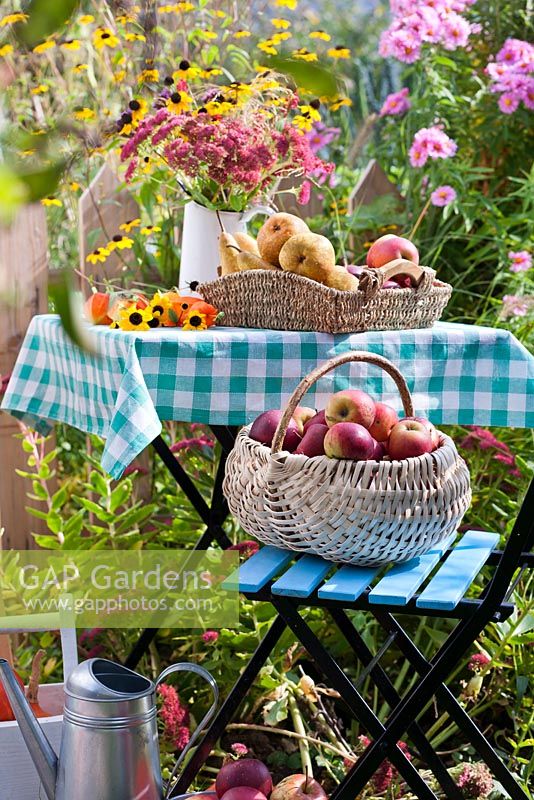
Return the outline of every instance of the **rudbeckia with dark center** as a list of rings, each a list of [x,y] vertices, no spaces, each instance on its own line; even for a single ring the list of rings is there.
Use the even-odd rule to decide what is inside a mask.
[[[121,310],[119,314],[118,324],[121,330],[134,331],[145,331],[150,329],[150,323],[153,319],[152,312],[149,307],[142,309],[138,308],[135,302]]]
[[[179,64],[178,69],[172,73],[172,77],[176,83],[181,80],[185,80],[198,78],[201,74],[201,69],[191,64],[187,59],[183,59]]]
[[[128,109],[132,117],[133,124],[138,124],[141,119],[145,116],[148,107],[147,103],[144,99],[140,98],[133,98],[128,105]]]
[[[206,319],[206,315],[201,312],[197,311],[193,308],[185,318],[182,327],[185,330],[206,330],[208,327]]]
[[[93,44],[99,51],[105,47],[114,48],[119,44],[119,39],[110,28],[98,28],[93,35]]]
[[[62,49],[74,52],[79,50],[81,46],[80,40],[76,39],[71,39],[63,41],[59,44]]]
[[[141,221],[140,218],[136,218],[127,221],[119,226],[119,229],[124,231],[126,233],[130,233],[132,229],[139,226]]]
[[[327,42],[331,40],[331,36],[323,30],[317,30],[313,31],[309,34],[310,38],[314,39],[318,39]]]
[[[54,206],[61,207],[63,204],[61,200],[57,198],[50,196],[41,199],[41,204],[46,207]]]
[[[338,45],[332,48],[327,51],[327,55],[335,59],[348,59],[350,56],[350,51],[346,46]]]
[[[171,94],[166,103],[166,107],[171,111],[178,114],[188,110],[193,100],[191,96],[185,92],[181,91],[176,91]]]
[[[148,225],[141,228],[141,234],[145,236],[149,236],[153,234],[161,231],[161,227],[156,225]]]
[[[107,243],[106,248],[111,252],[116,249],[122,250],[125,249],[131,249],[133,245],[133,239],[128,237],[117,234]]]
[[[110,251],[104,247],[96,248],[96,249],[86,257],[86,261],[92,264],[96,264],[98,262],[105,262],[107,257],[110,255]]]
[[[309,52],[306,48],[300,48],[292,53],[292,57],[308,62],[314,62],[318,60],[317,54]]]
[[[121,134],[128,135],[132,132],[133,124],[132,126],[133,119],[133,115],[128,111],[123,113],[117,121],[117,131]]]
[[[139,75],[137,79],[138,83],[148,82],[152,83],[156,83],[159,79],[159,70],[154,68],[150,68],[148,69],[144,69]]]

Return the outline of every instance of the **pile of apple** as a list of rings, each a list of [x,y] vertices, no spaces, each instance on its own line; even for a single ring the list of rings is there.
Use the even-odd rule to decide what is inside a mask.
[[[227,763],[220,769],[213,788],[219,800],[327,800],[327,795],[318,781],[303,774],[297,774],[286,777],[273,788],[272,776],[264,763],[257,759],[249,759],[245,758]],[[205,793],[206,800],[212,800],[213,794]]]
[[[335,250],[328,238],[312,232],[302,219],[289,213],[281,212],[273,215],[265,222],[258,234],[257,240],[246,233],[222,233],[219,239],[219,250],[221,262],[220,271],[221,276],[252,269],[288,271],[303,276],[335,289],[353,291],[359,289],[359,277],[364,267],[355,265],[344,266],[336,264]],[[419,255],[416,247],[407,239],[388,233],[375,241],[367,253],[367,268],[379,268],[400,257],[419,265]],[[405,288],[412,286],[410,276],[401,275],[385,282],[383,288]]]
[[[399,419],[396,411],[386,403],[374,401],[366,392],[359,390],[343,390],[331,396],[325,409],[318,412],[308,407],[297,407],[287,429],[283,444],[284,450],[309,457],[326,456],[330,458],[358,460],[402,460],[432,452],[439,446],[439,433],[429,420],[421,417],[406,417]],[[249,432],[250,438],[265,445],[270,445],[283,412],[277,408],[263,413],[254,421]]]

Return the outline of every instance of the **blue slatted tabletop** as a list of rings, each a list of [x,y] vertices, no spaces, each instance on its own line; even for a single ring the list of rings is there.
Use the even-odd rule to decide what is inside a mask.
[[[270,546],[262,547],[223,583],[224,588],[238,588],[243,592],[253,594],[264,588],[274,579],[271,589],[273,595],[306,599],[316,591],[319,598],[343,602],[356,602],[367,589],[369,604],[406,606],[418,591],[416,606],[422,609],[453,610],[464,596],[476,576],[500,540],[498,534],[481,531],[468,531],[454,546],[444,561],[442,560],[455,537],[451,537],[425,554],[401,564],[381,567],[363,567],[335,564],[316,556],[302,555]]]

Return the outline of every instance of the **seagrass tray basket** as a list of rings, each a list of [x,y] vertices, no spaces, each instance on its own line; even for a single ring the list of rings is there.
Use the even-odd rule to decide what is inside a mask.
[[[421,555],[451,535],[457,528],[470,504],[471,498],[469,473],[451,438],[440,432],[439,446],[431,453],[398,461],[368,461],[339,460],[322,456],[311,458],[282,451],[282,444],[290,419],[305,393],[318,379],[337,367],[348,362],[365,362],[380,367],[392,377],[399,391],[406,416],[414,416],[413,403],[405,380],[395,366],[384,357],[363,351],[355,351],[335,357],[314,370],[300,382],[290,399],[273,438],[272,449],[249,438],[250,426],[242,428],[227,462],[223,489],[230,509],[245,531],[267,544],[299,552],[317,555],[331,561],[371,566],[402,561]]]
[[[311,279],[284,270],[247,270],[227,275],[199,286],[198,290],[206,301],[224,313],[222,324],[226,326],[268,329],[314,331],[336,334],[373,330],[393,330],[431,327],[440,318],[451,296],[453,287],[436,279],[434,270],[416,265],[403,259],[397,259],[378,269],[363,269],[359,287],[356,291],[343,291],[327,287]],[[415,288],[383,288],[384,282],[398,274],[410,274],[416,282]]]

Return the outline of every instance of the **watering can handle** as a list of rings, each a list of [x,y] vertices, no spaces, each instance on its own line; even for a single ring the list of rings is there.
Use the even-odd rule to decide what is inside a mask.
[[[246,223],[250,221],[253,217],[259,214],[264,214],[268,216],[271,216],[276,213],[275,209],[265,205],[256,205],[245,211],[240,221],[246,224]]]
[[[219,693],[217,683],[211,674],[204,668],[198,665],[186,662],[181,662],[167,668],[160,674],[155,683],[156,688],[171,674],[177,672],[190,672],[195,673],[203,677],[210,686],[212,690],[214,700],[210,708],[193,733],[188,743],[179,756],[175,764],[168,782],[166,791],[164,796],[165,800],[168,798],[178,769],[187,754],[199,737],[207,724],[213,716],[217,708],[219,697]]]

